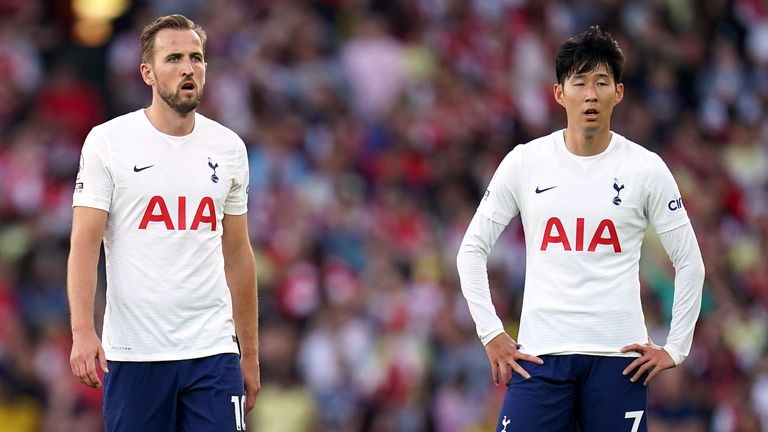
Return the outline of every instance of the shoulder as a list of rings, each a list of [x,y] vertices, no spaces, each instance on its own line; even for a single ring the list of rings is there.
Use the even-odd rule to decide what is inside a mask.
[[[140,127],[138,115],[144,115],[140,110],[119,116],[93,127],[88,134],[85,140],[84,147],[84,151],[109,152],[114,142],[124,138],[134,136],[138,126]]]
[[[535,163],[542,158],[551,158],[556,145],[557,131],[552,134],[543,136],[532,140],[526,143],[516,145],[507,155],[504,163],[530,164]]]
[[[195,113],[195,121],[198,122],[200,130],[205,136],[215,136],[218,142],[219,141],[230,144],[237,148],[244,147],[245,145],[242,139],[234,131],[218,122],[199,113]]]
[[[531,170],[539,167],[542,159],[551,158],[553,153],[554,144],[552,135],[547,135],[522,144],[517,144],[512,150],[507,153],[498,166],[495,176],[506,181],[513,181]]]
[[[652,193],[661,192],[666,192],[667,188],[675,185],[675,180],[669,168],[662,158],[656,153],[647,149],[642,146],[621,136],[622,140],[619,144],[620,158],[619,163],[622,168],[623,172],[634,173],[637,178],[641,180],[647,190]]]
[[[141,122],[140,116],[144,116],[143,109],[142,109],[121,115],[96,126],[91,131],[100,134],[121,133],[127,129],[133,131]]]
[[[621,135],[616,134],[618,139],[617,143],[618,149],[623,158],[633,161],[633,163],[645,169],[649,169],[653,170],[658,169],[666,169],[666,165],[662,158],[656,153],[632,141]]]
[[[540,155],[549,155],[553,150],[557,141],[557,135],[558,133],[562,134],[562,131],[558,131],[551,134],[536,138],[526,143],[520,144],[514,148],[524,156],[533,157]]]

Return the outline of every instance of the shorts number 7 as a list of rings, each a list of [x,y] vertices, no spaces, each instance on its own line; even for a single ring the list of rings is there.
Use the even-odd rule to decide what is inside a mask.
[[[642,411],[635,411],[625,412],[625,419],[630,419],[630,418],[634,419],[634,421],[632,427],[631,432],[638,432],[641,421],[644,411],[640,410]]]

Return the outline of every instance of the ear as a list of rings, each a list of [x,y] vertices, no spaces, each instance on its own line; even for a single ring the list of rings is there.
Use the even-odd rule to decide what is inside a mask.
[[[624,93],[624,87],[623,83],[618,83],[616,86],[616,90],[614,100],[614,105],[616,105],[620,103],[623,99]]]
[[[555,101],[559,104],[564,107],[563,91],[563,87],[559,83],[555,83],[553,87],[553,94]]]
[[[155,83],[154,75],[151,66],[147,63],[140,63],[140,73],[145,83],[149,86],[153,86]]]

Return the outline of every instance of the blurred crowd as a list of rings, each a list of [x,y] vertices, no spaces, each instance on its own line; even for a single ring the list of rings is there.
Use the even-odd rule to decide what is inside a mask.
[[[93,125],[149,104],[150,91],[140,79],[138,38],[143,26],[159,15],[182,12],[208,31],[206,95],[199,111],[240,133],[248,147],[250,162],[249,224],[257,262],[260,289],[262,390],[247,429],[262,432],[324,431],[473,432],[493,430],[505,389],[493,386],[487,361],[459,287],[455,258],[463,233],[497,164],[516,145],[565,126],[564,112],[552,99],[555,49],[567,38],[597,23],[616,36],[626,55],[626,97],[615,111],[612,129],[660,154],[674,173],[702,248],[707,271],[704,302],[689,361],[660,375],[651,385],[648,418],[651,432],[768,432],[768,78],[768,6],[761,0],[156,0],[129,2],[102,45],[73,37],[76,17],[69,1],[0,0],[0,432],[88,432],[101,430],[100,392],[79,384],[69,371],[70,339],[65,285],[72,196],[81,143]],[[516,336],[525,267],[521,226],[515,219],[505,231],[488,261],[494,303],[510,334]],[[669,327],[674,271],[654,232],[648,233],[640,272],[647,325],[655,342],[663,344]],[[101,314],[106,286],[101,271],[96,310]]]

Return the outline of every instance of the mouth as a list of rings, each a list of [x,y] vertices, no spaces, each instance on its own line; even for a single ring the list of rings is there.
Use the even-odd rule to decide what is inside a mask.
[[[181,86],[181,90],[184,92],[193,92],[196,88],[196,84],[192,81],[185,81]]]
[[[595,108],[588,108],[582,112],[585,116],[587,120],[596,120],[599,114],[599,110]]]

